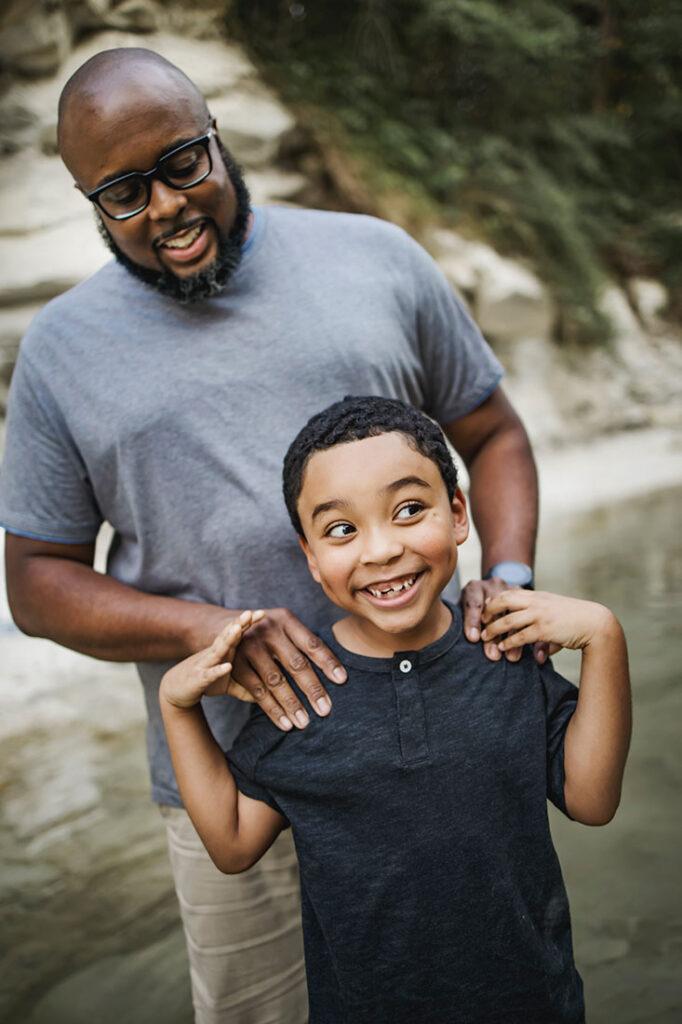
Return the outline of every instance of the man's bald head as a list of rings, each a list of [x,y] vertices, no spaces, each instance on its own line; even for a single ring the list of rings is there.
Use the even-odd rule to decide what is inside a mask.
[[[250,222],[250,199],[241,172],[218,138],[203,95],[181,70],[153,51],[137,48],[121,48],[100,52],[80,67],[66,84],[59,102],[59,144],[61,156],[79,189],[90,198],[105,186],[125,195],[134,177],[136,189],[146,189],[146,202],[135,212],[123,218],[115,218],[100,207],[95,208],[98,226],[115,256],[132,274],[182,302],[208,298],[218,293],[238,265]],[[159,165],[191,146],[194,159],[197,146],[209,161],[206,173],[186,185],[179,170],[174,183]]]
[[[60,152],[65,163],[70,167],[70,153],[72,141],[81,137],[83,127],[91,116],[104,117],[119,106],[133,92],[141,89],[160,98],[167,96],[169,104],[181,96],[185,103],[191,103],[208,124],[209,115],[206,103],[199,89],[177,66],[153,51],[141,48],[117,48],[100,52],[81,65],[65,84],[59,99],[58,116],[58,139]]]

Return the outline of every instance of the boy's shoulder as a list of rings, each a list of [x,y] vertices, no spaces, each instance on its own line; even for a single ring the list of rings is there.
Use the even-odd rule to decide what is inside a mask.
[[[281,744],[288,734],[279,729],[255,703],[252,707],[250,715],[227,754],[229,762],[250,776],[255,777],[258,761],[264,756],[272,752]]]

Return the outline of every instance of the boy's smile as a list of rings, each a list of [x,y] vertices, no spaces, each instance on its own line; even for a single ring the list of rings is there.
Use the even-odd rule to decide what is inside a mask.
[[[312,574],[335,604],[350,614],[335,627],[336,638],[351,651],[372,656],[387,656],[399,650],[418,649],[437,639],[447,630],[451,616],[439,596],[454,572],[457,560],[457,545],[467,537],[468,523],[463,495],[457,490],[451,503],[438,465],[412,447],[401,433],[392,432],[342,444],[313,454],[306,465],[298,509],[306,540],[301,541]]]

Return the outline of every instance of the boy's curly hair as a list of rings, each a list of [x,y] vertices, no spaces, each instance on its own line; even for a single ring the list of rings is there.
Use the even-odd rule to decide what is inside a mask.
[[[451,501],[457,486],[457,470],[441,427],[423,413],[399,400],[376,396],[347,396],[312,417],[301,430],[289,447],[283,464],[283,490],[285,503],[292,523],[297,533],[303,537],[304,533],[297,509],[307,462],[314,453],[342,444],[391,432],[401,433],[409,445],[436,464],[440,472]]]

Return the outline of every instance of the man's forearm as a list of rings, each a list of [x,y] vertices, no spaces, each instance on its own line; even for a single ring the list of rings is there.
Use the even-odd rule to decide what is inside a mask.
[[[469,464],[470,484],[469,497],[473,519],[481,542],[482,552],[482,576],[500,561],[510,560],[522,562],[532,567],[534,563],[538,515],[538,486],[536,468],[527,435],[520,423],[515,427],[508,427],[492,435]]]
[[[87,655],[110,661],[178,660],[209,644],[222,627],[237,613],[211,605],[148,594],[95,571],[88,565],[64,558],[48,557],[29,558],[22,572],[22,586],[9,588],[12,612],[19,628],[30,635],[45,637]]]
[[[538,489],[536,469],[529,441],[522,423],[499,386],[482,404],[466,416],[447,425],[445,432],[466,464],[470,477],[469,499],[473,519],[482,545],[482,573],[486,573],[498,562],[512,560],[533,566],[538,514]]]

